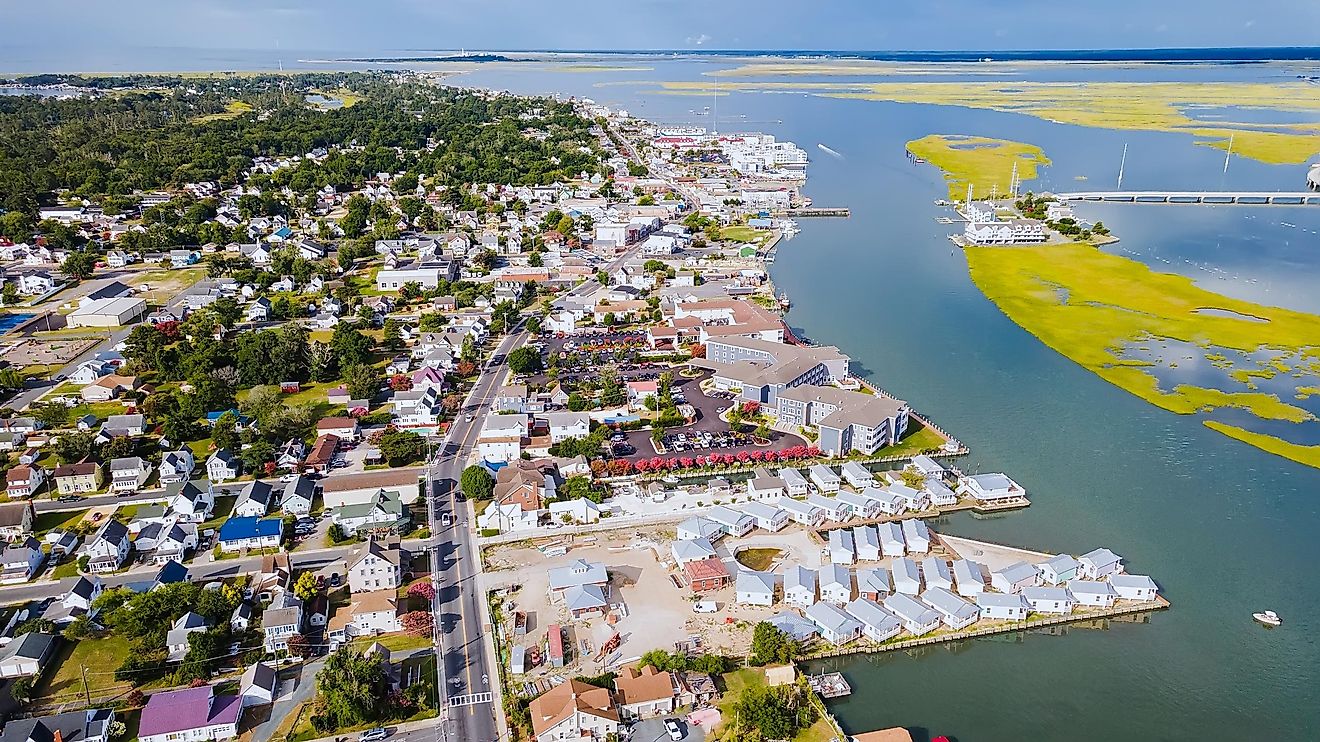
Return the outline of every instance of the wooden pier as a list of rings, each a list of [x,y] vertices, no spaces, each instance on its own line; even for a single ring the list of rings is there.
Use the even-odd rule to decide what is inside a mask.
[[[829,699],[843,697],[851,694],[851,688],[841,673],[824,673],[817,675],[806,675],[809,687],[822,698]]]
[[[798,208],[789,208],[776,213],[775,216],[800,217],[850,217],[850,209],[847,207],[802,207]]]

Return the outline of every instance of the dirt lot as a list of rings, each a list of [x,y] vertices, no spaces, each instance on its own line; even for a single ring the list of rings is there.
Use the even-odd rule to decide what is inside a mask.
[[[557,622],[569,628],[573,646],[581,652],[584,640],[588,648],[586,662],[571,663],[566,669],[539,668],[528,676],[577,672],[599,672],[601,665],[593,659],[600,643],[612,633],[602,617],[572,622],[561,606],[550,603],[547,570],[580,559],[605,563],[611,577],[611,601],[624,603],[614,627],[622,641],[618,651],[610,656],[611,667],[656,648],[671,650],[694,635],[701,637],[702,648],[729,654],[746,653],[751,638],[750,625],[773,614],[773,610],[733,605],[735,594],[733,586],[701,596],[704,600],[715,600],[720,610],[713,614],[693,614],[693,593],[677,584],[670,576],[678,573],[670,561],[669,542],[674,533],[656,529],[642,533],[599,534],[596,541],[570,549],[568,554],[547,559],[536,548],[526,547],[501,549],[487,556],[491,563],[505,568],[486,573],[491,586],[519,584],[521,588],[509,598],[508,611],[523,611],[529,615],[526,645],[544,641],[547,627]],[[737,570],[729,558],[731,572]]]

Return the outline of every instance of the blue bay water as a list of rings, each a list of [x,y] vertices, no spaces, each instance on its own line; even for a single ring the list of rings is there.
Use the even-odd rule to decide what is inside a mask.
[[[720,130],[763,130],[797,142],[813,156],[807,192],[818,205],[849,206],[850,220],[801,220],[802,232],[780,248],[771,276],[795,303],[787,321],[816,341],[840,345],[878,384],[906,398],[973,448],[963,469],[1008,472],[1032,492],[1032,508],[992,519],[958,515],[935,526],[957,535],[1074,554],[1104,545],[1124,556],[1131,572],[1153,574],[1174,606],[1141,622],[944,646],[919,653],[861,657],[823,663],[846,673],[856,692],[831,706],[850,733],[897,724],[955,737],[960,742],[1299,739],[1320,738],[1320,711],[1316,703],[1320,601],[1310,567],[1320,561],[1320,472],[1258,451],[1139,400],[1073,364],[1011,322],[971,284],[962,254],[951,248],[932,202],[946,191],[935,170],[907,162],[904,142],[934,132],[1010,138],[1041,145],[1054,162],[1029,189],[1103,189],[1115,184],[1123,145],[1128,145],[1125,187],[1301,189],[1306,166],[1272,166],[1235,158],[1223,174],[1223,151],[1195,145],[1191,136],[1102,130],[1055,124],[1016,114],[782,94],[725,92],[718,102]],[[1088,205],[1079,209],[1086,218],[1103,219],[1123,240],[1112,248],[1160,269],[1188,274],[1208,289],[1248,299],[1320,313],[1318,243],[1320,210]],[[659,93],[655,80],[696,81],[736,60],[640,58],[650,70],[567,72],[548,64],[492,65],[454,79],[458,84],[588,97],[657,121],[711,124],[695,114],[713,99]],[[1315,69],[1302,65],[997,66],[995,80],[1292,80]],[[178,53],[157,58],[155,69],[273,68],[269,59],[212,53],[200,62]],[[1278,611],[1287,622],[1277,631],[1260,630],[1249,615],[1265,607]],[[983,79],[979,69],[951,68],[942,79]],[[149,69],[145,60],[120,60],[120,69]],[[819,155],[818,142],[840,152],[841,159]]]

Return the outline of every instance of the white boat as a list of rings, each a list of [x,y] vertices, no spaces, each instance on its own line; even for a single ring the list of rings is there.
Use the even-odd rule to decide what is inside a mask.
[[[1281,625],[1282,620],[1273,610],[1267,610],[1262,612],[1253,613],[1253,619],[1262,624],[1267,626],[1274,627]]]

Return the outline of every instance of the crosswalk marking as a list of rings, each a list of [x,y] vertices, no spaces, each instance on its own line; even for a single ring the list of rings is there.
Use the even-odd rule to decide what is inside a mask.
[[[448,706],[466,706],[492,702],[493,697],[491,692],[478,693],[449,697],[448,702]]]

